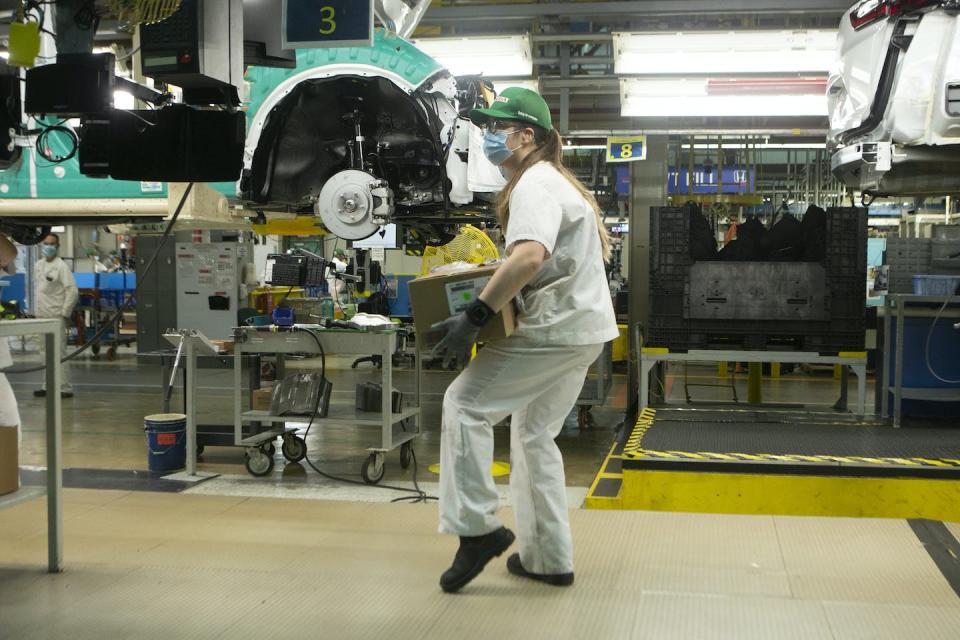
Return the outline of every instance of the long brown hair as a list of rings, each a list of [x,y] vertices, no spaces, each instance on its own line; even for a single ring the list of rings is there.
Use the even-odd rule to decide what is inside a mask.
[[[604,224],[602,211],[593,194],[570,170],[563,165],[562,157],[563,151],[562,140],[558,132],[518,121],[516,125],[523,128],[532,128],[536,147],[524,158],[518,168],[509,179],[506,186],[498,195],[496,202],[496,209],[503,233],[506,234],[510,216],[509,205],[510,197],[520,178],[527,169],[540,162],[547,162],[563,175],[593,209],[596,217],[603,258],[605,262],[609,261],[611,254],[610,239]]]

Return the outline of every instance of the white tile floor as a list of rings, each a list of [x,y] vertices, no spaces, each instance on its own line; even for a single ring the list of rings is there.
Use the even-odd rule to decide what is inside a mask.
[[[0,639],[247,638],[511,638],[856,639],[960,639],[960,601],[904,521],[733,516],[572,510],[578,583],[570,589],[556,589],[509,576],[500,558],[458,596],[442,594],[436,581],[453,556],[456,540],[436,534],[436,506],[253,497],[67,490],[65,510],[66,571],[58,576],[45,574],[44,500],[38,499],[0,512]],[[503,518],[509,525],[513,515],[505,508]]]

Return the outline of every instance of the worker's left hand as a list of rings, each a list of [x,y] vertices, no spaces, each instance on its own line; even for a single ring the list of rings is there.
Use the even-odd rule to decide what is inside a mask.
[[[461,312],[443,321],[430,326],[432,331],[444,331],[445,335],[434,348],[431,355],[435,358],[443,357],[443,366],[448,369],[453,363],[462,368],[466,367],[469,362],[473,346],[476,342],[481,328],[470,322],[465,313]]]

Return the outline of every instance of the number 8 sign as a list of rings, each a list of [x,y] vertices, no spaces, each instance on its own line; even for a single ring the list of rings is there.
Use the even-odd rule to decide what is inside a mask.
[[[646,156],[646,135],[637,135],[639,136],[619,137],[611,137],[607,139],[607,159],[607,163],[626,162],[645,160]]]

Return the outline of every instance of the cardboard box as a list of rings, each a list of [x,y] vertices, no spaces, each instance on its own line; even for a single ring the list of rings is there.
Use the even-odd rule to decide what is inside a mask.
[[[0,427],[0,495],[9,494],[19,489],[18,454],[18,428]]]
[[[211,343],[216,346],[220,354],[233,354],[234,350],[234,340],[211,340]]]
[[[274,387],[270,386],[257,389],[252,392],[252,409],[256,411],[268,411],[271,409],[271,405],[274,392]]]
[[[422,348],[431,348],[437,344],[443,335],[430,330],[431,326],[459,312],[476,299],[499,265],[490,265],[448,274],[442,273],[429,274],[410,281],[408,287],[417,338]],[[516,330],[516,313],[512,302],[501,311],[481,330],[479,337],[480,342],[509,337]]]

